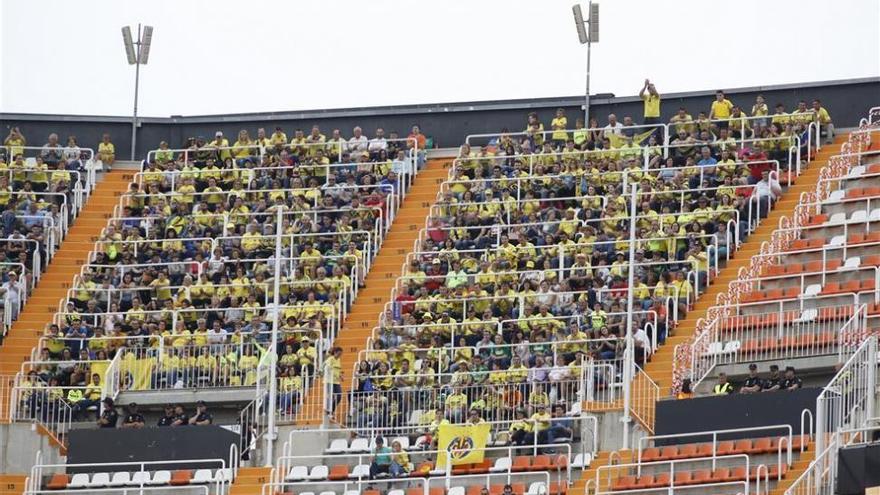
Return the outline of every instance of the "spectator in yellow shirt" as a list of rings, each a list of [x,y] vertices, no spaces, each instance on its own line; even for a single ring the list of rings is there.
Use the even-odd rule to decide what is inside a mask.
[[[115,145],[111,142],[109,133],[104,133],[102,136],[102,140],[98,145],[98,158],[108,170],[110,170],[115,161]]]
[[[644,106],[644,125],[658,124],[660,121],[660,110],[661,98],[654,85],[650,80],[646,78],[643,86],[639,93],[639,97],[643,100]]]
[[[708,115],[709,120],[722,120],[716,123],[718,128],[728,128],[728,124],[727,120],[730,116],[733,107],[733,103],[725,97],[724,91],[718,90],[716,93],[716,98],[711,104],[709,116]]]
[[[565,131],[567,127],[567,117],[565,116],[565,112],[563,108],[558,108],[556,111],[556,115],[551,122],[553,146],[557,149],[561,149],[565,146],[565,142],[568,140],[568,135]]]
[[[830,144],[833,143],[834,131],[834,126],[830,115],[826,109],[821,105],[821,101],[815,98],[812,102],[812,108],[815,114],[820,127],[820,135],[822,135],[824,130],[824,135],[826,139],[826,144]]]

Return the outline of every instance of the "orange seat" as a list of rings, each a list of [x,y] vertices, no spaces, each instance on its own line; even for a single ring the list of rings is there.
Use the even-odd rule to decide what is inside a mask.
[[[740,439],[736,440],[733,451],[734,454],[743,454],[748,453],[752,446],[752,439]]]
[[[807,225],[819,225],[823,224],[828,221],[829,217],[827,214],[820,214],[811,216],[809,220]]]
[[[839,284],[835,282],[827,282],[820,293],[825,294],[832,294],[839,293],[841,289]]]
[[[634,487],[636,489],[647,489],[653,487],[654,480],[654,476],[649,474],[644,474],[638,478]]]
[[[780,265],[784,270],[784,274],[799,274],[805,271],[808,271],[804,265],[799,263],[792,263],[787,265]]]
[[[451,474],[455,475],[464,475],[469,473],[469,470],[475,465],[472,463],[461,464],[452,466]]]
[[[857,280],[852,280],[844,283],[841,287],[841,291],[847,293],[855,293],[859,292],[860,286],[860,282]]]
[[[796,450],[800,451],[802,447],[806,450],[809,445],[809,437],[805,435],[793,435],[792,438],[792,450]]]
[[[691,479],[690,484],[699,484],[710,483],[712,480],[712,475],[711,470],[707,469],[703,469],[694,471],[693,470]]]
[[[429,495],[444,495],[445,493],[445,488],[443,487],[435,487],[429,489]]]
[[[424,491],[423,489],[419,488],[409,488],[405,491],[406,495],[423,495]]]
[[[768,468],[768,476],[772,479],[776,478],[783,477],[787,474],[787,467],[784,463],[780,466],[779,464],[771,464]]]
[[[58,473],[53,475],[47,485],[47,488],[51,490],[62,490],[66,488],[69,482],[69,478],[67,474]]]
[[[863,196],[866,197],[875,197],[880,196],[880,187],[879,187],[873,186],[875,187],[868,187],[864,188],[863,192]]]
[[[529,456],[514,456],[511,467],[514,472],[528,471],[530,467],[532,458]]]
[[[747,476],[747,472],[744,466],[736,467],[731,469],[728,477],[727,476],[727,481],[732,481],[736,482],[741,481],[745,481]]]
[[[554,463],[553,467],[556,469],[564,469],[568,467],[569,459],[567,455],[559,455],[554,459]]]
[[[862,196],[864,189],[862,188],[851,188],[847,190],[846,189],[845,198],[857,198]]]
[[[697,447],[699,447],[695,444],[685,444],[687,445],[682,445],[679,449],[678,455],[678,459],[685,459],[689,458],[698,457]]]
[[[864,234],[855,233],[857,234],[852,234],[848,235],[847,240],[847,244],[850,245],[856,245],[865,242],[865,238]]]
[[[552,466],[551,459],[550,455],[536,455],[531,460],[531,464],[527,470],[534,471],[545,471],[550,470]]]
[[[757,454],[770,453],[774,451],[771,439],[768,437],[763,437],[755,440],[750,448],[747,453],[750,454]]]
[[[631,475],[627,475],[625,476],[621,476],[614,480],[612,484],[612,490],[617,491],[623,490],[627,490],[631,489],[636,486],[636,477]]]
[[[188,470],[176,470],[172,472],[171,480],[169,484],[173,486],[177,486],[188,485],[192,477],[192,471]]]
[[[770,276],[779,276],[785,274],[786,270],[785,265],[770,265],[765,268],[765,275]]]
[[[686,485],[690,484],[691,478],[692,480],[692,475],[691,471],[677,471],[674,477],[673,486]]]
[[[409,477],[415,477],[428,476],[430,472],[433,468],[433,463],[429,461],[424,461],[419,463],[417,467],[409,473]]]
[[[880,266],[880,255],[871,255],[864,257],[861,261],[861,265],[866,266]]]
[[[568,492],[568,484],[565,482],[551,482],[549,489],[549,495],[566,495]]]
[[[672,446],[666,446],[662,447],[660,457],[661,460],[670,460],[677,459],[678,451],[678,447],[674,445]]]
[[[650,488],[658,488],[665,487],[669,486],[670,482],[670,474],[665,472],[660,473],[656,474]]]
[[[524,495],[526,491],[526,487],[525,483],[519,482],[517,483],[511,483],[512,491],[514,494],[519,495]],[[502,486],[502,491],[503,489],[503,484]]]
[[[713,452],[713,447],[711,443],[703,443],[698,445],[698,450],[697,457],[707,457],[712,456]]]
[[[493,460],[485,460],[481,462],[473,464],[473,466],[469,469],[468,474],[483,474],[488,473],[493,465]]]
[[[866,291],[873,291],[876,287],[876,283],[874,279],[866,279],[861,281],[859,287],[859,291],[863,292]]]
[[[837,334],[833,332],[823,332],[815,335],[815,344],[821,347],[833,345],[837,342]]]
[[[334,465],[330,467],[328,475],[328,480],[334,481],[339,480],[344,480],[348,478],[349,471],[349,467],[346,465]]]
[[[842,260],[838,259],[834,259],[826,262],[825,269],[825,271],[833,271],[837,269],[841,266],[842,266]]]
[[[787,287],[784,291],[782,298],[785,299],[794,299],[799,297],[802,293],[800,287]],[[775,313],[771,316],[774,318],[779,318]]]
[[[716,468],[712,474],[711,478],[712,482],[716,483],[720,483],[727,482],[731,475],[729,468],[722,467],[720,468]]]
[[[466,495],[480,495],[484,486],[482,485],[469,485],[467,488]]]
[[[720,456],[721,455],[729,455],[733,453],[734,447],[734,441],[719,441],[716,445],[716,454]]]
[[[772,300],[781,299],[783,296],[783,289],[770,289],[765,292],[764,299],[768,300]]]
[[[361,492],[362,494],[363,495],[380,495],[380,491],[379,490],[371,489],[366,489]]]
[[[871,232],[865,235],[865,242],[868,243],[873,243],[880,242],[880,232]]]
[[[641,462],[649,462],[654,461],[660,459],[660,449],[655,447],[651,447],[644,449],[641,453]]]
[[[793,251],[797,251],[804,250],[808,248],[808,244],[807,240],[803,239],[796,239],[789,245],[789,250]]]

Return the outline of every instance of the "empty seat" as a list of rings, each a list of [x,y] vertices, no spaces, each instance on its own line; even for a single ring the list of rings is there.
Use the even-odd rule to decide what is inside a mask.
[[[684,459],[696,457],[698,456],[697,451],[697,444],[687,444],[683,445],[679,448],[678,457],[680,459]]]
[[[653,481],[650,486],[652,488],[659,488],[669,486],[670,482],[670,473],[662,472],[655,475]]]
[[[678,447],[673,445],[674,446],[665,446],[661,448],[660,455],[659,459],[664,460],[671,460],[677,458],[678,451]]]
[[[69,479],[67,474],[59,473],[55,473],[51,478],[47,484],[47,488],[51,490],[62,490],[68,487]]]
[[[740,439],[736,440],[733,451],[734,454],[743,454],[747,453],[751,450],[752,446],[752,439]]]
[[[490,470],[490,472],[504,472],[508,471],[511,467],[511,457],[500,457],[495,460],[494,466]]]
[[[731,469],[728,478],[727,476],[727,481],[739,482],[740,481],[745,481],[747,477],[746,467],[742,466],[738,466],[740,467],[735,467]]]
[[[154,473],[152,478],[150,481],[150,485],[162,485],[169,484],[172,478],[171,471],[167,470],[159,470]]]
[[[344,439],[336,439],[332,440],[329,447],[325,451],[325,453],[330,454],[337,454],[346,452],[348,448],[348,444],[347,440],[343,438]]]
[[[222,468],[216,470],[214,477],[214,481],[219,482],[229,482],[233,481],[234,475],[232,468]]]
[[[95,488],[104,487],[108,486],[110,482],[110,477],[109,473],[104,472],[100,472],[94,474],[91,479],[87,486],[87,487],[91,488]]]
[[[690,484],[699,484],[710,483],[712,480],[712,474],[710,470],[706,469],[704,469],[693,471],[691,479]]]
[[[334,465],[330,467],[329,472],[327,478],[332,481],[344,480],[348,478],[349,474],[349,470],[347,465]]]
[[[851,215],[849,221],[855,223],[863,223],[867,220],[868,216],[868,212],[865,210],[855,210]]]
[[[770,453],[774,451],[773,445],[771,439],[768,437],[764,437],[755,440],[751,447],[747,452],[749,454],[755,454]]]
[[[468,474],[484,474],[488,473],[493,466],[493,461],[490,459],[486,459],[479,463],[474,463],[468,470]]]
[[[289,481],[305,481],[309,474],[309,469],[307,466],[296,465],[296,466],[291,467],[286,478]]]
[[[131,478],[130,473],[126,471],[122,472],[114,472],[110,480],[107,485],[109,487],[115,487],[126,486],[130,482]]]
[[[352,479],[366,478],[370,477],[370,464],[359,464],[353,468],[348,476],[348,477]]]
[[[346,450],[346,452],[353,453],[370,452],[370,445],[369,441],[365,438],[356,438],[351,441],[350,446]]]
[[[401,489],[388,490],[387,495],[405,495],[405,491]],[[456,495],[464,495],[464,489],[461,487],[454,487],[457,488],[461,488],[460,493],[456,492],[453,492],[453,488],[450,488],[449,492],[447,492],[451,495],[455,494]],[[330,492],[333,493],[335,492]]]
[[[547,488],[544,482],[540,481],[536,481],[531,483],[528,488],[527,495],[545,495]]]
[[[842,212],[837,212],[837,213],[832,214],[827,223],[828,224],[840,224],[845,223],[846,219],[846,213]]]
[[[552,467],[551,457],[548,455],[538,455],[531,458],[531,464],[527,470],[534,471],[546,471],[551,469]]]
[[[845,244],[847,240],[846,236],[842,235],[839,235],[832,237],[828,244],[828,245],[833,246],[841,246]]]
[[[325,465],[317,465],[312,468],[307,478],[309,480],[314,480],[314,481],[327,479],[329,472],[329,468]]]
[[[143,471],[133,473],[128,486],[134,486],[149,485],[151,482],[151,476],[149,472]]]
[[[208,483],[214,480],[210,469],[197,469],[194,473],[191,480],[191,484],[197,484]]]
[[[580,468],[582,469],[590,466],[591,460],[591,453],[579,453],[575,455],[574,459],[570,465],[575,468]]]
[[[837,189],[839,190],[832,191],[826,199],[825,202],[828,203],[840,202],[846,195],[847,191],[841,189]]]
[[[192,472],[188,470],[174,470],[171,476],[170,485],[175,486],[181,486],[190,484],[192,476]]]
[[[84,488],[88,486],[90,481],[89,475],[85,473],[75,473],[68,484],[68,488],[74,489],[75,488]]]
[[[631,475],[627,475],[625,476],[621,476],[614,480],[612,484],[612,490],[616,491],[633,489],[636,485],[636,477]]]
[[[531,456],[514,456],[512,463],[512,470],[515,472],[521,471],[525,471],[529,470],[531,463]]]
[[[716,445],[716,454],[720,456],[723,455],[730,455],[734,453],[734,441],[719,441]]]
[[[320,495],[336,495],[336,492],[332,491],[323,491],[318,494]],[[401,492],[403,491],[401,490],[400,490]]]
[[[711,480],[715,483],[721,483],[729,481],[730,475],[730,469],[725,467],[717,468],[712,472]]]

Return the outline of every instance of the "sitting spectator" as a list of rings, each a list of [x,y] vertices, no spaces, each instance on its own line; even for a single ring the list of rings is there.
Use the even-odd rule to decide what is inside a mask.
[[[177,419],[177,415],[175,413],[175,409],[173,405],[169,404],[164,406],[164,415],[158,420],[157,426],[163,427],[168,426],[172,426]]]
[[[103,405],[103,409],[97,422],[99,428],[116,428],[118,420],[118,414],[115,408],[113,398],[107,397],[102,401]]]
[[[392,450],[388,447],[384,445],[384,439],[381,437],[377,437],[375,441],[375,447],[373,451],[374,457],[370,465],[369,472],[370,479],[375,479],[380,475],[386,475],[390,474],[390,470],[392,463]]]
[[[98,158],[106,168],[106,170],[111,170],[115,162],[116,154],[115,146],[111,141],[109,133],[103,133],[101,142],[98,144],[97,155],[98,153]]]
[[[763,383],[757,372],[757,365],[753,363],[749,365],[749,374],[740,389],[740,393],[756,393],[762,390]]]
[[[713,387],[713,394],[718,395],[728,395],[734,393],[734,388],[732,384],[728,381],[726,373],[721,372],[723,373],[719,373],[717,383]]]
[[[763,381],[762,388],[762,392],[769,392],[776,391],[781,389],[782,379],[779,374],[779,366],[774,364],[769,366],[769,375],[767,379]]]
[[[785,390],[796,390],[802,388],[803,384],[801,379],[796,375],[795,368],[791,366],[787,366],[785,370],[785,374],[783,379],[780,383],[780,389]]]
[[[188,419],[188,425],[209,425],[213,423],[213,418],[211,414],[207,411],[207,404],[203,401],[197,401],[196,413]]]

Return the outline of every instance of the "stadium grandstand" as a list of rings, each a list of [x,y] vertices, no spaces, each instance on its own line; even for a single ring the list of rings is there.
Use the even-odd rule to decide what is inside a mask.
[[[0,495],[358,495],[846,495],[880,488],[880,417],[877,384],[880,319],[880,77],[662,93],[662,81],[636,81],[632,97],[608,95],[284,112],[138,118],[97,116],[0,112]],[[129,63],[144,65],[153,28],[135,39]]]

